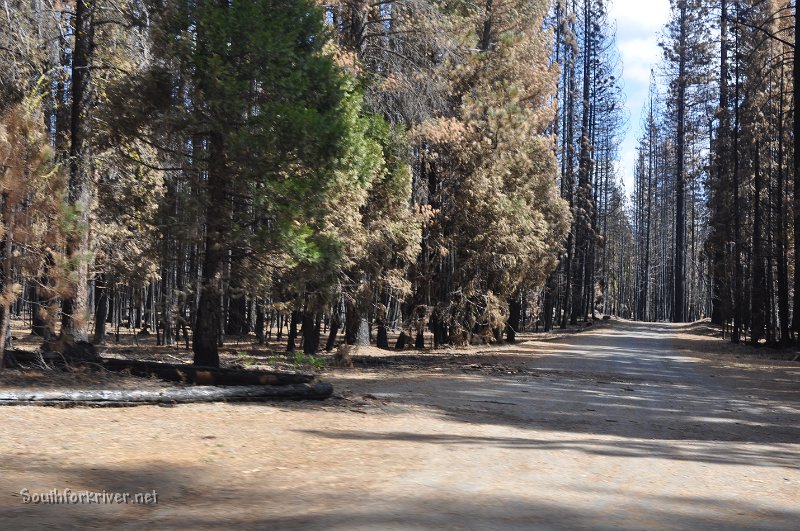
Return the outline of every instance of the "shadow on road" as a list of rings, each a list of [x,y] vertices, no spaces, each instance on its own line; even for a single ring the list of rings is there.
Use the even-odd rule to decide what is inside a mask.
[[[210,485],[198,470],[162,464],[130,468],[85,468],[41,462],[31,459],[31,474],[44,473],[58,480],[58,487],[71,486],[74,492],[84,490],[119,492],[155,489],[159,492],[158,505],[111,504],[107,505],[22,504],[19,497],[4,495],[0,502],[0,529],[36,529],[53,528],[148,529],[159,528],[204,530],[231,529],[433,529],[457,528],[482,529],[645,529],[649,528],[742,530],[751,529],[790,529],[796,527],[797,513],[766,508],[755,504],[713,496],[667,496],[636,493],[619,501],[620,492],[599,487],[572,487],[575,492],[587,496],[591,502],[578,504],[556,499],[526,500],[525,494],[476,497],[453,490],[430,495],[412,493],[383,500],[380,489],[355,498],[346,490],[332,490],[321,484],[298,486],[274,490],[267,478],[248,485]],[[430,442],[423,438],[412,436],[416,442]],[[447,444],[459,441],[444,439]]]
[[[434,410],[438,415],[456,421],[579,434],[583,436],[610,436],[619,438],[612,441],[562,439],[556,442],[522,438],[498,438],[480,439],[409,433],[373,434],[358,432],[313,432],[320,436],[349,438],[394,437],[434,444],[492,444],[506,447],[539,449],[570,448],[597,455],[656,456],[679,460],[736,463],[797,468],[800,464],[800,379],[797,368],[753,368],[712,364],[692,351],[692,342],[673,337],[675,331],[688,325],[628,323],[545,344],[531,342],[490,354],[491,362],[480,368],[497,366],[501,369],[481,374],[452,367],[437,371],[435,358],[412,378],[394,370],[389,377],[369,381],[368,392],[383,404],[423,406]],[[364,387],[364,381],[341,374],[334,379],[337,389]],[[723,452],[714,442],[744,443]],[[701,442],[689,449],[678,443]]]

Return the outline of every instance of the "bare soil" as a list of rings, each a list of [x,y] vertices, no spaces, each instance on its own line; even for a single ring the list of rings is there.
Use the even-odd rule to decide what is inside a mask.
[[[0,529],[161,529],[613,529],[794,529],[800,517],[800,365],[784,353],[723,343],[709,324],[677,325],[615,322],[542,341],[530,335],[514,346],[416,352],[365,349],[354,354],[354,369],[328,367],[321,376],[335,385],[335,398],[321,402],[278,402],[258,404],[204,404],[163,407],[57,409],[26,406],[0,408],[0,452]],[[76,491],[135,493],[158,491],[157,504],[25,504],[22,492],[43,493],[66,488]],[[258,367],[276,363],[277,354],[243,343],[229,352],[229,363]],[[22,384],[3,374],[0,386]],[[95,385],[131,385],[129,380],[121,379]],[[92,385],[90,375],[72,375],[87,380],[69,385]],[[39,383],[55,376],[44,370]],[[186,351],[171,351],[179,359]]]

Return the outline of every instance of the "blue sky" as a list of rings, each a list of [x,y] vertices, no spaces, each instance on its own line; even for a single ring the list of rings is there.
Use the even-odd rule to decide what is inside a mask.
[[[621,164],[620,168],[628,195],[632,190],[636,142],[641,130],[641,112],[647,98],[651,70],[657,66],[662,54],[657,42],[669,17],[669,0],[610,0],[608,10],[610,20],[617,22],[617,43],[623,65],[623,76],[624,90],[629,117],[629,128],[620,149]]]

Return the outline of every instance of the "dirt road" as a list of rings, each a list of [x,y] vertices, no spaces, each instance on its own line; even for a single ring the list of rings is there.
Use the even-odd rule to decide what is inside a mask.
[[[800,363],[760,362],[709,352],[723,343],[687,333],[684,326],[617,323],[553,342],[529,341],[459,361],[458,352],[424,358],[411,368],[390,355],[365,368],[330,372],[338,398],[322,403],[225,404],[115,409],[8,407],[0,410],[0,529],[52,528],[177,529],[718,529],[797,529],[800,525]],[[158,504],[25,504],[20,491],[27,487],[29,493],[46,493],[56,489],[117,493],[158,492]]]

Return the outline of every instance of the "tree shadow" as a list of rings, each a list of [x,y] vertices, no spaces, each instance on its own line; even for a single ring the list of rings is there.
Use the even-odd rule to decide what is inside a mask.
[[[654,495],[618,488],[568,486],[561,492],[545,495],[534,485],[518,478],[518,492],[505,495],[465,489],[458,485],[441,488],[428,486],[409,489],[400,482],[372,490],[368,485],[353,484],[343,488],[334,481],[321,481],[300,487],[275,477],[244,485],[210,485],[203,477],[203,469],[188,469],[164,463],[130,468],[116,468],[59,466],[33,460],[32,474],[43,471],[78,490],[85,488],[95,491],[130,492],[142,489],[144,485],[159,492],[159,503],[145,506],[125,504],[95,505],[23,505],[18,497],[4,496],[0,499],[0,526],[4,529],[181,529],[204,530],[233,529],[448,529],[719,529],[730,530],[795,528],[800,512],[762,506],[757,503],[711,495],[703,496]]]
[[[609,436],[637,441],[600,442],[583,446],[588,453],[635,456],[657,455],[670,459],[796,467],[800,459],[800,378],[796,370],[715,366],[698,357],[663,332],[675,330],[676,325],[653,323],[627,323],[606,328],[597,334],[582,334],[547,345],[523,344],[491,356],[492,363],[514,370],[477,372],[450,366],[436,372],[433,364],[406,377],[401,369],[386,377],[366,381],[340,372],[331,378],[337,390],[351,387],[390,405],[427,407],[441,417],[454,421],[579,434],[583,436]],[[743,443],[738,447],[721,455],[716,442]],[[700,443],[697,449],[680,451],[681,444],[692,442]],[[528,443],[522,441],[499,441],[515,449]],[[762,445],[751,449],[744,448],[745,444]],[[535,449],[543,446],[536,441],[531,442]],[[581,444],[567,439],[566,445]]]

